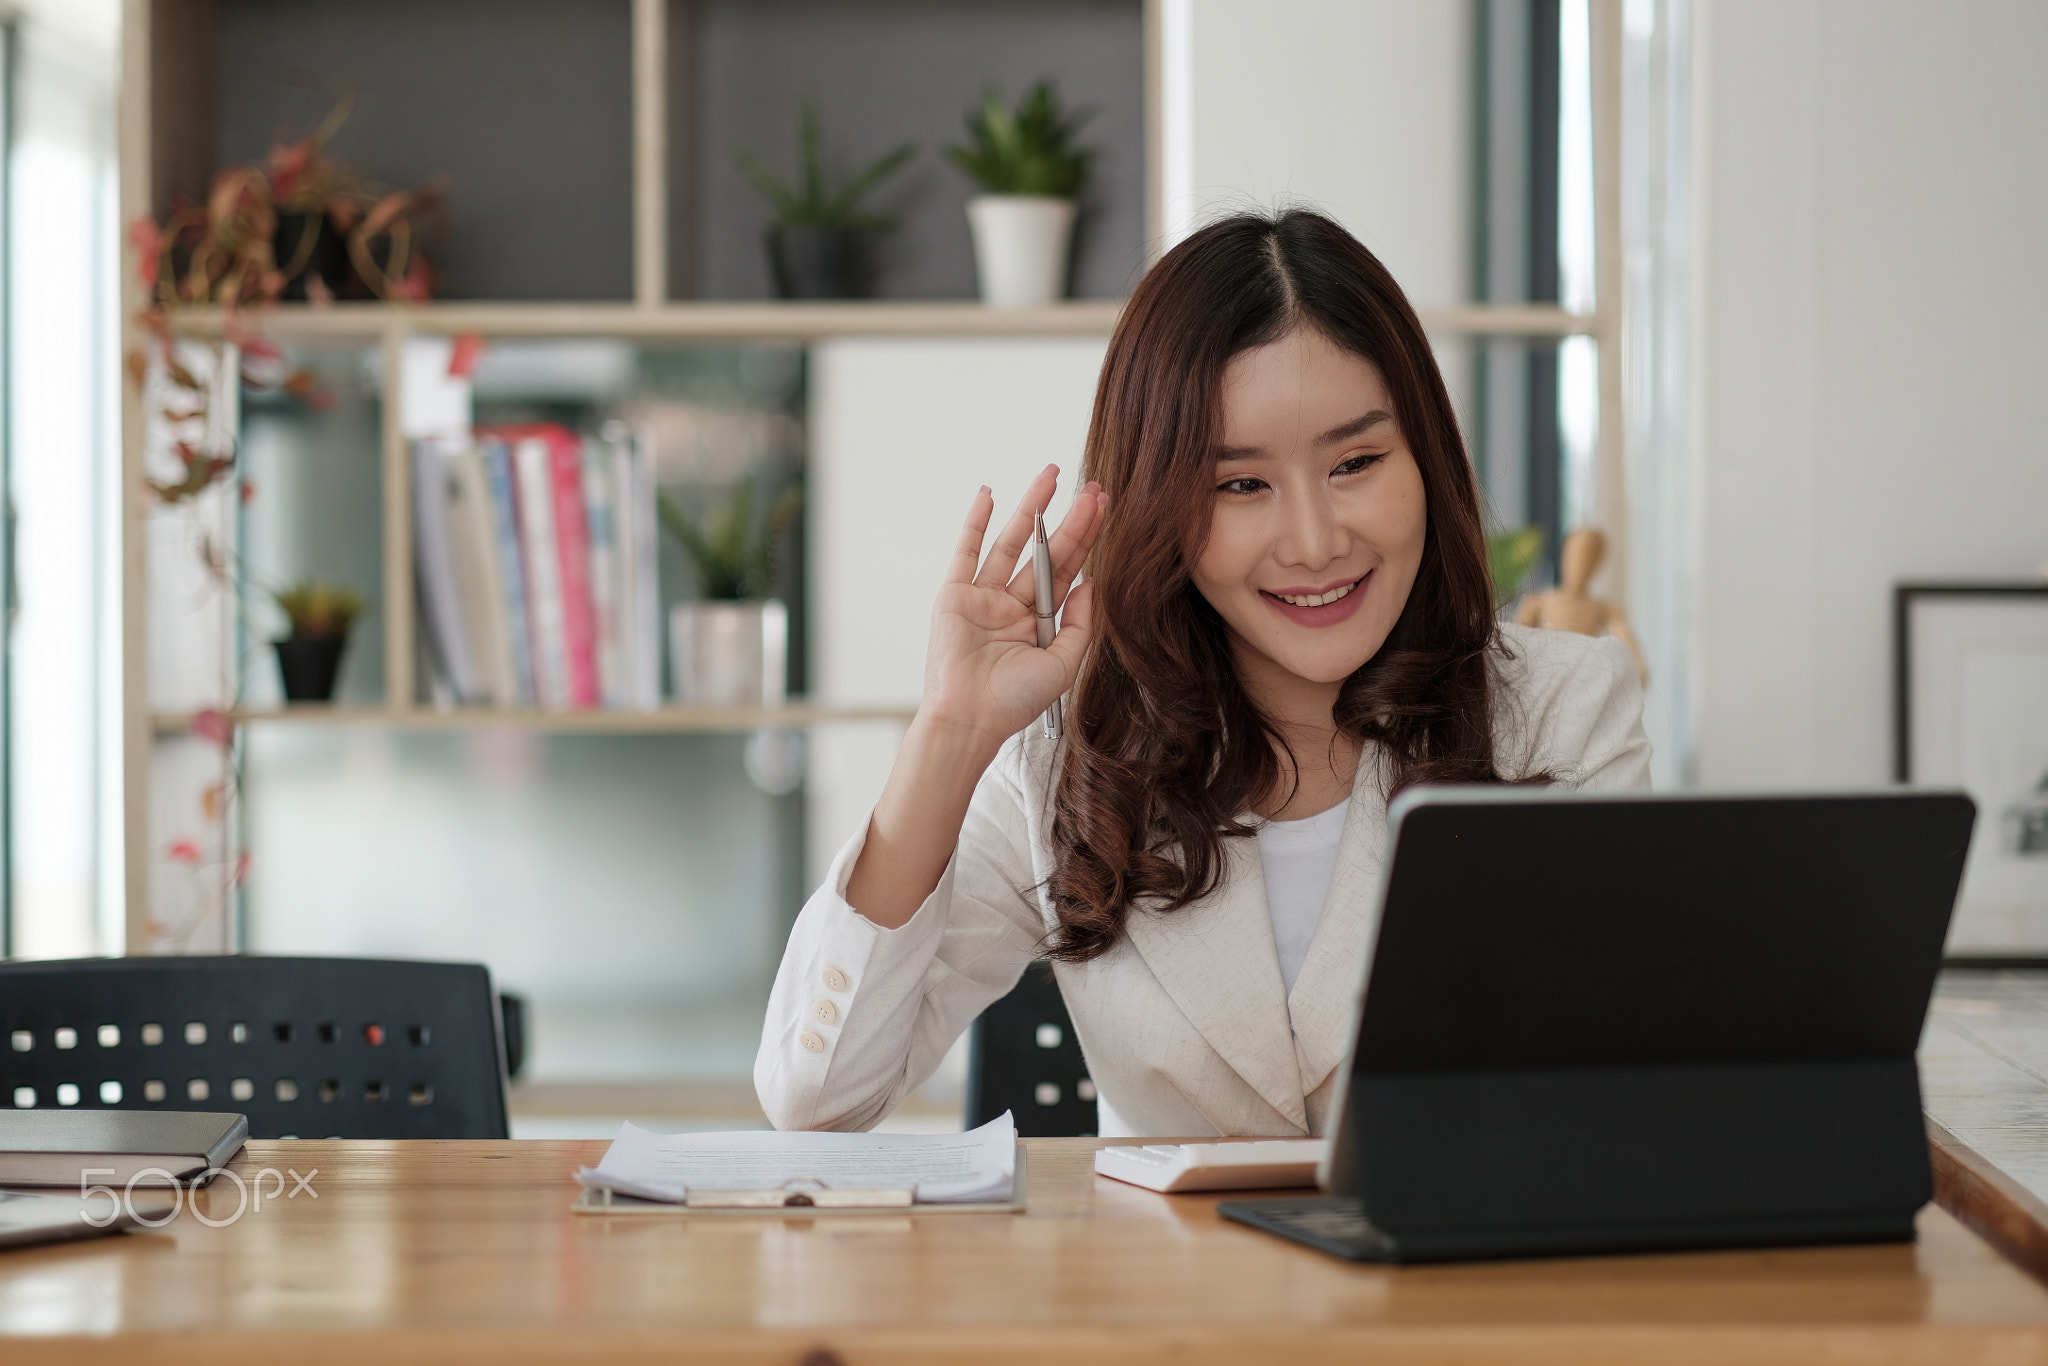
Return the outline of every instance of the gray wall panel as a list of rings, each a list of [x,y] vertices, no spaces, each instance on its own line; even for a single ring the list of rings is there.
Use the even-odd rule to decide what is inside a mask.
[[[217,156],[221,164],[260,159],[278,136],[303,134],[319,122],[332,97],[289,80],[296,72],[355,86],[357,105],[333,144],[338,157],[388,185],[412,187],[449,173],[447,228],[436,253],[444,297],[549,300],[631,297],[631,175],[630,5],[627,0],[219,0]]]

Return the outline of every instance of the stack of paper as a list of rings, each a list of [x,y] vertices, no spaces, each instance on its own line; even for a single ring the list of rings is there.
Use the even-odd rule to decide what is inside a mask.
[[[661,1135],[625,1123],[597,1168],[580,1168],[576,1177],[586,1187],[654,1201],[682,1203],[691,1191],[769,1190],[800,1183],[828,1188],[909,1189],[918,1203],[978,1203],[1009,1199],[1013,1186],[1018,1137],[1010,1114],[967,1133],[936,1135],[758,1131]]]

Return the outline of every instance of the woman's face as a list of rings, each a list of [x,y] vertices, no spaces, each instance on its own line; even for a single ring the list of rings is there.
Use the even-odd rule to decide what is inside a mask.
[[[1222,384],[1223,436],[1217,455],[1211,528],[1192,580],[1233,632],[1240,671],[1256,697],[1264,683],[1338,684],[1378,652],[1405,606],[1421,560],[1427,525],[1424,484],[1379,371],[1370,362],[1339,348],[1314,329],[1300,328],[1267,345],[1240,354],[1227,365]]]

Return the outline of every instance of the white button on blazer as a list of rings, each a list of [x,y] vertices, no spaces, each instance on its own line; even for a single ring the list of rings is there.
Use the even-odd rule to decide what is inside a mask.
[[[1130,913],[1124,938],[1108,953],[1087,963],[1054,967],[1113,1136],[1298,1136],[1322,1132],[1373,927],[1385,816],[1380,768],[1369,753],[1360,770],[1321,918],[1292,994],[1282,985],[1255,840],[1228,839],[1225,877],[1211,897],[1171,914]],[[864,1130],[881,1121],[934,1070],[950,1046],[986,1006],[1009,991],[1056,924],[1042,888],[1051,870],[1046,834],[1057,746],[1032,726],[1008,744],[977,787],[953,857],[933,892],[904,926],[884,930],[853,911],[843,895],[867,825],[845,846],[795,922],[769,1003],[754,1079],[765,1111],[777,1128]],[[1497,755],[1503,773],[1551,772],[1580,789],[1646,787],[1649,753],[1634,662],[1620,642],[1507,625],[1501,630],[1511,655],[1495,667]],[[827,973],[849,983],[832,1049],[812,1031],[815,985]]]

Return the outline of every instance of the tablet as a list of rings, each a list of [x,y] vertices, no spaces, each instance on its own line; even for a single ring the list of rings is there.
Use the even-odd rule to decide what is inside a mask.
[[[1245,1202],[1225,1214],[1350,1257],[1396,1260],[1907,1238],[1931,1190],[1914,1057],[1975,817],[1967,795],[1902,791],[1807,795],[1589,794],[1490,786],[1412,791],[1392,804],[1377,931],[1335,1104],[1321,1201]]]

